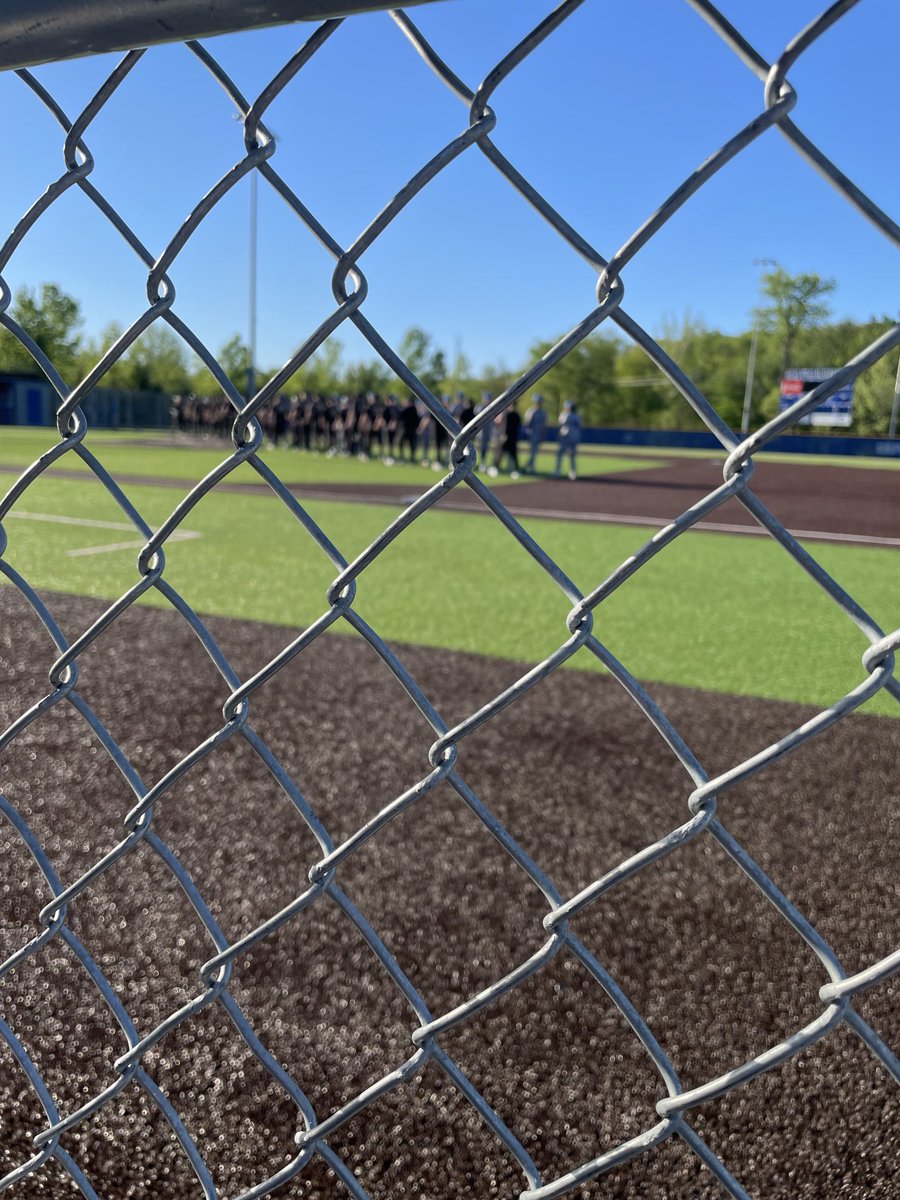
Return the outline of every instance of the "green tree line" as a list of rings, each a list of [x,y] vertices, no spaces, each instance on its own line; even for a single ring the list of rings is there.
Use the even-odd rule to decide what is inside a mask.
[[[894,323],[887,315],[862,322],[832,320],[828,299],[835,282],[813,274],[791,275],[778,266],[761,278],[765,302],[753,313],[753,329],[737,334],[724,334],[689,316],[666,329],[657,340],[732,428],[740,428],[752,339],[757,341],[750,412],[751,428],[777,413],[780,378],[787,367],[837,367],[848,361]],[[533,390],[543,393],[550,418],[555,419],[564,400],[576,401],[586,425],[675,429],[702,428],[702,423],[685,400],[639,347],[610,333],[598,332],[585,339],[543,377]],[[37,290],[23,289],[16,297],[11,313],[69,383],[81,378],[122,337],[123,327],[111,323],[96,337],[83,334],[79,302],[48,282]],[[122,389],[180,394],[215,395],[219,389],[211,373],[164,323],[156,322],[109,368],[100,385]],[[554,342],[535,342],[527,362],[511,368],[499,364],[475,371],[461,349],[449,356],[425,330],[410,328],[398,348],[402,360],[436,394],[498,395],[533,361],[547,352]],[[405,393],[404,385],[381,360],[347,361],[340,340],[333,337],[284,385],[285,392],[354,393],[366,391]],[[888,430],[898,356],[892,352],[859,377],[856,384],[852,433],[883,436]],[[216,358],[240,393],[246,392],[251,352],[236,334],[220,348]],[[39,375],[33,356],[6,330],[0,328],[0,373]],[[256,368],[257,388],[274,372]]]

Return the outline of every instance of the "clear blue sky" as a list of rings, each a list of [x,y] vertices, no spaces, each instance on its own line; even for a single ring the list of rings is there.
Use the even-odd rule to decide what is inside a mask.
[[[692,169],[763,108],[762,86],[682,0],[589,1],[500,87],[494,98],[498,145],[603,252],[610,256]],[[533,342],[567,329],[593,306],[594,275],[523,202],[474,148],[422,192],[362,261],[371,287],[364,311],[390,340],[418,323],[451,352],[460,344],[474,364],[521,362]],[[687,312],[726,332],[746,328],[756,296],[755,256],[777,259],[790,271],[816,271],[836,278],[835,315],[855,318],[898,313],[898,257],[891,245],[806,164],[777,131],[768,132],[707,185],[625,270],[626,308],[653,332]],[[349,19],[276,101],[267,118],[280,143],[273,163],[336,238],[348,244],[408,177],[467,124],[467,110],[426,68],[386,13]],[[241,129],[222,90],[183,46],[150,50],[95,122],[86,138],[98,163],[92,178],[155,252],[162,248],[194,203],[242,154]],[[862,0],[790,73],[800,98],[793,115],[801,128],[896,219],[900,210],[900,157],[896,145],[900,4],[895,0]],[[87,332],[137,316],[145,302],[145,271],[76,188],[49,211],[16,254],[6,274],[11,286],[51,280],[81,299]],[[260,194],[259,361],[268,367],[282,361],[332,308],[331,259],[261,180]],[[247,326],[248,186],[246,179],[218,206],[172,267],[179,312],[214,349]],[[457,73],[473,86],[552,5],[548,0],[452,0],[409,11]],[[0,75],[4,146],[0,225],[7,230],[62,168],[61,132],[21,81]],[[246,93],[253,96],[304,39],[310,27],[299,25],[207,42]],[[824,0],[723,0],[722,8],[761,52],[772,58],[824,5]],[[71,116],[80,109],[117,57],[108,56],[36,69]],[[371,357],[364,342],[346,325],[338,335],[349,358]]]

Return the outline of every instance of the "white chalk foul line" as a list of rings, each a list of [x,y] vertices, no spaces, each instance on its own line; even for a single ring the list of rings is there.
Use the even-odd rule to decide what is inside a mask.
[[[672,523],[671,519],[653,517],[528,507],[508,504],[508,511],[516,517],[531,517],[573,521],[665,528]],[[900,547],[900,538],[875,535],[812,530],[790,529],[791,535],[798,539],[889,547]],[[689,528],[694,530],[752,536],[772,537],[768,530],[756,525],[700,521]],[[442,500],[438,509],[481,514],[486,514],[489,510],[471,505]],[[411,503],[420,496],[402,496],[402,503]],[[371,502],[372,498],[360,496],[359,501]],[[332,498],[348,499],[347,495]]]
[[[125,542],[114,543],[80,548],[67,551],[67,556],[72,557],[84,556],[128,549],[139,549],[146,545],[146,540],[134,540]],[[180,541],[193,540],[202,537],[202,533],[191,531],[176,531],[167,537],[166,545]]]
[[[130,532],[134,530],[134,525],[130,523],[116,522],[67,516],[63,515],[31,512],[18,509],[7,514],[10,518],[31,520],[49,523],[53,523]]]
[[[81,518],[56,514],[38,513],[19,510],[8,513],[8,517],[50,523],[119,531],[134,532],[134,525],[129,523],[107,521],[90,518]],[[146,544],[144,539],[140,539],[85,547],[68,550],[66,554],[70,557],[77,557],[112,552],[128,549],[140,549]],[[186,530],[176,530],[166,539],[167,543],[197,539],[203,535],[199,532]]]
[[[670,519],[645,516],[631,516],[602,513],[590,513],[509,506],[513,515],[629,525],[640,525],[663,528],[672,523]],[[790,529],[791,536],[800,539],[867,544],[889,547],[900,547],[900,539],[886,536],[811,530]],[[760,526],[700,521],[690,527],[695,530],[755,536],[772,537],[768,531]],[[457,505],[461,512],[467,506]]]

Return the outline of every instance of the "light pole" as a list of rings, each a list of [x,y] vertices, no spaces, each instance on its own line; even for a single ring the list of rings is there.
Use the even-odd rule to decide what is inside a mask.
[[[751,343],[749,356],[741,423],[741,436],[748,435],[752,401],[752,397],[759,330],[758,323],[754,320],[751,335]],[[754,265],[758,267],[772,267],[777,266],[776,261],[768,258],[758,258],[753,260]],[[757,284],[757,293],[759,290],[759,278]]]
[[[898,361],[898,365],[894,389],[888,436],[890,438],[896,437],[898,414],[898,408],[900,408],[900,361]]]

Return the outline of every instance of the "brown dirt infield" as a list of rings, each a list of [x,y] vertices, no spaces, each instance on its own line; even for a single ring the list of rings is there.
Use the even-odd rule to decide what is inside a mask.
[[[505,505],[517,516],[660,525],[668,522],[715,489],[722,481],[721,458],[662,459],[650,469],[603,474],[590,474],[591,454],[581,457],[582,475],[574,482],[542,476],[505,484],[500,495]],[[900,470],[758,461],[751,487],[790,531],[815,539],[900,546]],[[421,486],[391,484],[389,468],[385,468],[385,484],[342,483],[289,486],[294,495],[308,499],[330,499],[369,504],[406,505],[436,482],[438,474],[423,470]],[[734,497],[707,516],[697,528],[760,532],[758,524]],[[480,500],[466,486],[458,486],[437,503],[441,510],[487,512]],[[183,479],[121,473],[118,481],[124,485],[169,486],[184,491],[188,485]],[[218,490],[252,494],[266,493],[267,484],[225,481],[217,485]],[[85,479],[84,473],[55,467],[51,471],[58,478]]]
[[[704,497],[722,482],[721,459],[664,460],[652,469],[591,475],[589,457],[581,456],[582,475],[575,481],[543,477],[504,485],[501,499],[517,516],[546,516],[602,522],[604,518],[665,523]],[[894,539],[900,547],[900,472],[840,466],[802,465],[758,461],[751,487],[790,531],[843,535],[851,541],[856,537]],[[417,490],[385,484],[368,485],[332,484],[305,490],[339,498],[398,503],[408,502]],[[702,528],[721,523],[758,530],[755,520],[733,497],[707,517]],[[466,488],[458,486],[440,506],[485,512],[480,500]]]
[[[703,838],[634,877],[576,920],[575,927],[643,1013],[689,1087],[756,1054],[820,1013],[818,961],[710,838]],[[460,772],[567,895],[684,819],[689,782],[657,736],[611,680],[570,671],[556,674],[462,744]],[[859,714],[722,798],[721,819],[855,970],[898,945],[897,722]],[[547,1180],[654,1124],[662,1085],[636,1040],[598,986],[563,952],[535,977],[441,1040],[529,1150]],[[541,943],[542,898],[450,791],[442,789],[401,815],[339,869],[339,882],[377,929],[436,1015],[491,983]],[[692,1123],[755,1198],[896,1198],[900,1176],[900,1095],[870,1054],[844,1026],[786,1065],[694,1113]],[[408,1057],[414,1018],[371,954],[336,908],[320,901],[237,964],[231,988],[266,1044],[297,1078],[322,1116]],[[251,718],[336,838],[346,836],[426,771],[431,733],[371,650],[356,638],[322,637],[255,695]],[[302,891],[316,848],[296,813],[244,743],[230,742],[160,801],[154,824],[184,862],[231,940]],[[80,657],[80,689],[149,783],[218,726],[225,688],[179,616],[133,608]],[[438,1069],[430,1065],[421,1078],[392,1092],[329,1139],[374,1197],[516,1197],[524,1184],[519,1171]],[[144,1063],[175,1104],[206,1157],[222,1195],[232,1198],[292,1157],[296,1111],[257,1067],[216,1005],[169,1035]],[[167,870],[142,846],[72,905],[71,920],[143,1032],[199,990],[198,971],[210,944]],[[14,741],[0,774],[4,791],[30,823],[66,883],[117,841],[130,798],[76,712],[61,704]],[[0,1013],[22,1037],[65,1113],[113,1079],[111,1063],[125,1046],[76,962],[56,940],[0,981]],[[133,1086],[64,1140],[104,1200],[195,1197],[200,1189],[159,1115]],[[653,691],[711,771],[731,765],[810,716],[806,707],[654,686]],[[404,646],[403,658],[448,721],[466,715],[518,675],[519,664]],[[44,691],[52,652],[47,637],[14,589],[2,588],[0,719],[4,726]],[[723,1194],[675,1137],[572,1195],[684,1200]],[[3,824],[0,869],[0,959],[30,936],[46,891],[16,836]],[[29,1157],[29,1138],[43,1125],[38,1105],[10,1055],[0,1050],[0,1173]],[[292,638],[290,630],[213,618],[208,623],[244,678]],[[890,1046],[900,1046],[900,981],[897,977],[860,998],[858,1008]],[[317,1163],[274,1195],[309,1200],[346,1194]],[[16,1200],[71,1196],[75,1190],[52,1164],[8,1192]],[[95,601],[53,596],[50,604],[70,639],[102,610]]]

